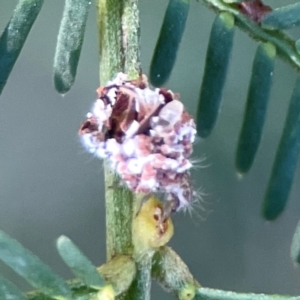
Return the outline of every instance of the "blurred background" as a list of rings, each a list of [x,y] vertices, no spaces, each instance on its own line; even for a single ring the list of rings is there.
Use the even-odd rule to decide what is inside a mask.
[[[102,162],[85,152],[77,136],[77,130],[96,97],[95,91],[99,84],[98,66],[99,62],[95,2],[92,3],[75,84],[68,94],[61,96],[54,90],[52,80],[52,67],[57,35],[64,4],[62,0],[46,0],[0,98],[0,228],[18,240],[66,278],[73,278],[68,269],[61,260],[55,248],[55,239],[64,234],[71,238],[97,266],[105,262],[105,216]],[[261,204],[283,126],[287,108],[296,76],[295,72],[281,61],[277,59],[272,91],[264,134],[253,168],[240,180],[234,168],[234,159],[239,132],[241,127],[252,62],[257,44],[237,28],[229,73],[225,88],[221,112],[214,131],[209,138],[196,142],[193,158],[207,157],[200,165],[207,166],[193,170],[194,185],[205,193],[203,205],[205,212],[196,207],[193,214],[178,213],[174,216],[175,234],[170,244],[182,257],[203,286],[243,292],[300,295],[300,270],[294,267],[290,257],[290,243],[300,215],[300,171],[298,167],[286,211],[274,222],[267,222],[261,218]],[[215,15],[200,3],[192,0],[190,12],[177,61],[167,87],[178,93],[190,112],[195,112],[203,72],[206,50],[211,26]],[[168,0],[140,0],[141,38],[142,65],[144,73],[148,73],[151,57]],[[2,32],[9,19],[18,0],[0,0],[0,29]],[[30,289],[29,285],[0,262],[0,272],[24,290]],[[153,299],[172,299],[154,284]],[[289,4],[297,1],[264,1],[273,7]],[[295,29],[291,34],[299,38],[299,30]]]

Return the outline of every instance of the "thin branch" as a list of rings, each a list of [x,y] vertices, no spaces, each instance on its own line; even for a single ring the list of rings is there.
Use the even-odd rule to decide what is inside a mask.
[[[98,16],[100,49],[100,81],[103,86],[118,72],[125,71],[132,77],[135,78],[139,75],[140,67],[139,40],[139,21],[137,4],[137,0],[98,0]],[[108,259],[117,254],[128,254],[132,252],[131,241],[131,228],[133,204],[133,194],[121,185],[118,178],[110,172],[106,165],[105,172],[106,223],[107,235],[107,255]]]
[[[289,296],[271,295],[259,294],[247,293],[249,294],[243,293],[235,293],[235,292],[219,290],[207,288],[202,288],[198,289],[196,297],[193,299],[198,300],[299,300],[300,298],[299,296]]]
[[[98,4],[100,47],[100,70],[101,84],[103,85],[117,73],[122,71],[128,74],[129,79],[134,79],[138,77],[141,72],[140,67],[139,28],[139,21],[138,0],[99,0]],[[107,239],[107,255],[108,259],[112,258],[115,254],[131,254],[133,250],[132,247],[132,220],[134,200],[133,194],[121,185],[119,179],[109,171],[107,165],[105,169],[106,201],[106,217]],[[132,296],[135,299],[150,299],[151,275],[151,256],[146,263],[137,263],[138,271],[134,283],[127,293],[121,299]]]
[[[125,300],[150,300],[151,284],[151,277],[152,257],[152,253],[147,254],[149,255],[144,255],[142,261],[137,262],[137,273],[136,277],[127,293]]]
[[[139,14],[138,5],[138,0],[123,0],[122,28],[123,35],[122,37],[122,41],[124,57],[124,72],[127,73],[130,79],[136,79],[141,72],[140,53],[140,44],[139,46],[140,34]]]

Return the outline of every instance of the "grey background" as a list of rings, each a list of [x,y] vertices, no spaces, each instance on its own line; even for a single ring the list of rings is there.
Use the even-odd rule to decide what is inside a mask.
[[[99,265],[105,261],[105,230],[102,163],[85,152],[77,136],[77,129],[95,98],[95,90],[98,86],[98,43],[94,2],[90,12],[77,78],[73,89],[63,97],[56,93],[52,84],[52,66],[57,34],[64,1],[60,0],[47,0],[31,32],[0,99],[0,228],[17,239],[66,278],[72,277],[55,250],[55,239],[62,234],[69,236],[95,264]],[[175,234],[170,244],[184,259],[195,276],[204,286],[244,292],[294,294],[300,294],[300,271],[294,268],[289,256],[291,239],[299,217],[300,174],[298,169],[288,205],[283,215],[273,223],[262,220],[260,213],[262,199],[284,122],[287,106],[295,79],[295,72],[278,59],[264,137],[252,170],[242,180],[238,179],[234,167],[234,156],[243,113],[252,60],[257,44],[242,32],[236,30],[235,43],[220,116],[213,134],[206,140],[196,142],[194,158],[205,156],[206,160],[202,164],[207,168],[198,168],[193,171],[194,185],[205,192],[205,213],[198,209],[192,215],[179,213],[174,216]],[[195,112],[209,34],[214,14],[199,3],[193,0],[185,33],[175,67],[167,86],[180,94],[190,112]],[[140,0],[142,66],[147,74],[167,0]],[[5,28],[17,0],[0,0],[0,29]],[[24,290],[30,289],[28,285],[0,262],[0,271]],[[159,288],[154,286],[153,299],[171,299]],[[275,7],[296,1],[265,1]],[[292,34],[299,37],[299,30],[294,30]]]

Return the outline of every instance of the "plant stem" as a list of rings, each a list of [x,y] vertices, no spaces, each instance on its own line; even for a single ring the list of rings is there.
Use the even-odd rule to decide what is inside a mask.
[[[137,275],[130,288],[125,299],[126,300],[150,300],[151,282],[151,274],[152,262],[153,252],[150,252],[143,256],[143,259],[138,262],[137,263]]]
[[[109,170],[109,166],[105,164],[105,181],[106,221],[106,227],[107,259],[108,261],[117,255],[127,255],[132,253],[132,241],[131,228],[132,216],[133,196],[131,192],[121,185],[119,178]]]
[[[138,9],[138,0],[123,0],[123,11],[122,18],[123,30],[122,41],[124,57],[124,72],[128,74],[129,78],[136,79],[141,72],[139,40],[140,36],[139,12]]]
[[[119,72],[123,71],[122,58],[122,24],[121,20],[122,6],[122,1],[118,0],[98,0],[98,25],[99,31],[100,53],[100,84],[104,86],[107,82],[109,80]]]
[[[193,299],[198,300],[300,300],[299,296],[291,296],[271,295],[259,294],[247,293],[249,294],[243,293],[234,293],[236,292],[218,290],[207,288],[201,288],[199,289],[198,289],[196,297]]]
[[[229,12],[235,16],[236,26],[243,30],[250,36],[254,39],[264,42],[269,42],[275,45],[278,54],[281,58],[287,62],[295,69],[300,73],[300,55],[297,51],[295,45],[295,41],[289,36],[283,32],[278,30],[270,30],[262,28],[259,24],[251,20],[246,16],[241,13],[237,4],[238,3],[226,3],[221,0],[198,0],[205,4],[208,7],[214,10],[218,13],[223,12]]]
[[[139,36],[139,23],[138,0],[98,0],[99,31],[100,41],[100,81],[102,86],[118,72],[122,71],[128,74],[129,79],[136,79],[141,72],[140,63]],[[132,222],[133,208],[133,202],[134,198],[133,194],[121,185],[119,179],[105,165],[106,230],[107,234],[107,258],[108,260],[117,254],[131,254],[133,250],[132,247]],[[150,299],[151,273],[152,255],[147,259],[137,263],[138,272],[133,284],[126,295],[122,295],[122,299]]]
[[[100,49],[100,81],[101,85],[105,85],[109,80],[119,72],[130,72],[129,76],[137,77],[139,70],[139,55],[138,34],[139,30],[138,26],[139,22],[138,20],[137,1],[122,0],[98,0],[98,16]],[[132,252],[131,239],[131,224],[132,220],[133,194],[120,184],[119,178],[110,171],[107,165],[105,167],[105,188],[106,210],[107,256],[108,260],[117,254],[129,254]]]

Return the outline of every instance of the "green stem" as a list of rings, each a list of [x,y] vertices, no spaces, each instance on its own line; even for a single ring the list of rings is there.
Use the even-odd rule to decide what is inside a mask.
[[[123,70],[122,59],[122,24],[121,20],[122,6],[122,1],[118,0],[98,0],[98,21],[99,31],[100,53],[100,84],[104,86],[107,82],[109,80],[119,72]]]
[[[118,72],[122,71],[128,74],[130,79],[137,78],[141,72],[140,61],[139,38],[139,21],[138,0],[98,0],[99,31],[100,41],[100,81],[102,86]],[[107,165],[105,168],[106,227],[107,233],[107,258],[110,259],[117,254],[131,254],[133,250],[132,247],[132,240],[131,229],[133,210],[133,203],[134,197],[132,193],[120,185],[119,179],[109,171]],[[149,259],[137,264],[138,272],[134,282],[127,295],[123,295],[122,299],[130,297],[133,299],[150,299],[151,275],[151,256]]]
[[[237,3],[226,3],[221,0],[201,0],[206,6],[214,10],[218,13],[223,12],[228,12],[234,15],[236,22],[236,26],[243,30],[250,36],[254,39],[264,42],[269,42],[275,45],[277,50],[278,55],[284,60],[290,64],[293,68],[300,72],[300,55],[297,51],[295,45],[295,41],[289,36],[283,32],[278,30],[270,30],[262,28],[260,25],[254,22],[240,12]]]
[[[137,273],[136,277],[131,286],[127,294],[126,300],[150,300],[151,282],[151,274],[152,262],[153,252],[150,252],[145,255],[144,255],[142,259],[137,262]]]
[[[133,196],[131,192],[123,186],[122,186],[118,177],[109,170],[109,166],[105,165],[105,182],[106,190],[105,194],[106,208],[106,226],[107,260],[109,260],[115,256],[123,254],[126,255],[132,253],[132,239],[131,228],[132,216]]]
[[[289,296],[271,295],[259,294],[247,293],[249,294],[243,293],[237,293],[229,291],[225,291],[207,288],[199,288],[196,295],[195,300],[300,300],[299,296]]]
[[[124,71],[128,74],[129,78],[133,79],[137,78],[140,73],[141,73],[140,56],[139,40],[140,36],[139,12],[138,7],[138,0],[123,0],[123,12],[122,16],[123,32],[123,37],[122,41],[124,57]]]
[[[130,71],[130,76],[136,77],[139,72],[139,55],[138,34],[139,30],[138,25],[138,20],[137,1],[122,0],[98,0],[98,16],[100,48],[100,83],[103,85],[119,72]],[[132,252],[131,239],[131,230],[133,199],[133,194],[121,185],[118,178],[110,172],[109,167],[105,165],[105,179],[106,217],[107,239],[107,256],[108,260],[117,254],[129,254]],[[135,21],[131,20],[135,17]]]

